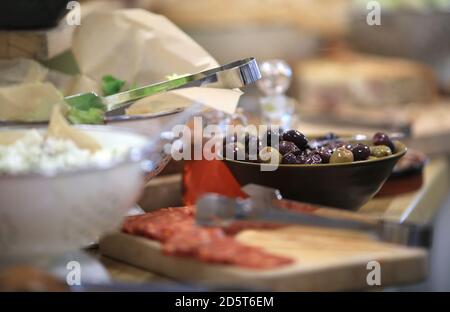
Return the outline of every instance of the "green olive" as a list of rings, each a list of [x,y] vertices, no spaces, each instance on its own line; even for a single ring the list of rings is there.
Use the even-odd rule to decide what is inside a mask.
[[[378,145],[376,146],[372,146],[370,147],[371,155],[378,158],[385,157],[393,154],[392,153],[391,149],[388,146],[384,145]]]
[[[368,160],[373,160],[378,158],[374,156],[369,156]]]
[[[259,156],[261,160],[261,162],[266,163],[280,163],[282,158],[282,157],[278,150],[272,147],[268,146],[266,147],[265,147],[259,152]]]
[[[343,147],[339,147],[341,148],[337,148],[332,154],[330,158],[330,163],[344,163],[353,162],[354,158],[353,153],[345,148]]]
[[[395,148],[395,153],[400,152],[406,150],[406,145],[401,142],[397,140],[396,140],[394,141],[393,141]]]

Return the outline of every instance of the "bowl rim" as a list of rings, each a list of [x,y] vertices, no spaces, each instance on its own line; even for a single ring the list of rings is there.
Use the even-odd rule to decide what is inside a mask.
[[[32,171],[21,173],[0,173],[0,181],[12,179],[43,178],[49,179],[74,175],[98,172],[106,171],[114,168],[118,168],[129,164],[139,162],[145,160],[151,152],[152,141],[141,133],[128,128],[114,126],[100,125],[75,125],[76,128],[86,131],[115,132],[121,132],[140,137],[146,142],[141,147],[131,147],[127,152],[124,157],[117,160],[110,161],[103,165],[94,164],[68,170],[61,170],[53,172],[48,172]],[[14,126],[0,127],[0,132],[7,131],[25,131],[35,129],[42,129],[48,127],[45,125],[38,125],[32,128],[28,126],[22,125],[20,126]],[[149,169],[144,166],[143,166],[143,170]]]
[[[391,155],[384,157],[359,161],[355,161],[344,163],[336,163],[314,164],[275,164],[279,167],[286,168],[307,168],[330,167],[351,167],[364,165],[368,163],[382,162],[387,160],[399,158],[403,157],[409,149],[405,146],[403,150],[395,153]],[[251,162],[243,160],[237,160],[226,158],[222,158],[222,161],[241,164],[259,166],[274,166],[273,164],[267,163],[263,163]]]
[[[160,117],[168,116],[183,112],[187,107],[176,107],[176,108],[164,110],[159,112],[143,114],[129,115],[124,114],[116,115],[105,116],[103,120],[104,124],[97,124],[102,125],[109,124],[117,122],[122,122],[140,120],[152,119]],[[12,121],[0,120],[0,129],[8,127],[31,127],[29,126],[37,127],[41,127],[47,125],[49,121],[48,120],[32,121]],[[80,124],[74,126],[84,126]],[[95,124],[91,126],[96,126]]]

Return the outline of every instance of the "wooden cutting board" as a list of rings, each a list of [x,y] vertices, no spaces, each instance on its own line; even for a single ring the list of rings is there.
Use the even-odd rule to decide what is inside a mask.
[[[231,266],[210,264],[187,258],[162,255],[159,243],[150,239],[119,233],[111,234],[100,241],[100,250],[102,254],[144,269],[179,280],[224,285],[245,286],[284,291],[333,291],[366,289],[375,286],[368,286],[367,281],[368,270],[366,265],[371,261],[379,261],[381,270],[381,287],[416,282],[425,278],[427,273],[427,253],[424,249],[410,248],[376,241],[367,235],[352,231],[323,229],[319,228],[294,226],[273,230],[244,230],[235,237],[240,241],[250,245],[259,246],[270,252],[295,259],[295,264],[272,270],[255,270]]]

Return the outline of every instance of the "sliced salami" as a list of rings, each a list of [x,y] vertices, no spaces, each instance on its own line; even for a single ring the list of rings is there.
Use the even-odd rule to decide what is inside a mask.
[[[248,228],[271,228],[279,226],[271,224],[263,224],[243,223],[226,233],[222,228],[206,227],[197,226],[195,222],[195,207],[191,206],[176,208],[167,208],[148,213],[138,216],[127,217],[122,228],[124,232],[134,235],[143,236],[160,242],[162,246],[162,250],[165,254],[170,255],[188,257],[192,257],[205,262],[221,264],[233,265],[256,269],[268,269],[291,264],[294,260],[287,258],[271,254],[259,248],[245,245],[237,241],[231,234],[234,234],[241,230]]]

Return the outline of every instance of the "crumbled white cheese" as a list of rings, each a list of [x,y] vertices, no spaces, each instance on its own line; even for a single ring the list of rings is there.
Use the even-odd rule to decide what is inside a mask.
[[[0,173],[18,174],[21,173],[34,172],[48,174],[52,174],[61,171],[72,170],[90,166],[104,166],[109,164],[124,157],[129,148],[122,148],[118,146],[110,148],[104,148],[94,153],[92,153],[88,150],[78,148],[72,141],[50,138],[45,138],[42,134],[35,130],[31,130],[13,144],[6,146],[0,146]]]

